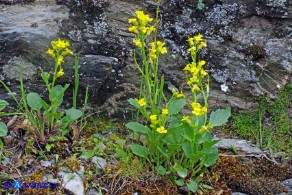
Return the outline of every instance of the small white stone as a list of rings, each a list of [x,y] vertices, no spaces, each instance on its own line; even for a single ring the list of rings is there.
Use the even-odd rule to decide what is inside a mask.
[[[220,84],[221,89],[223,92],[227,92],[228,91],[228,87],[225,83],[221,85]]]

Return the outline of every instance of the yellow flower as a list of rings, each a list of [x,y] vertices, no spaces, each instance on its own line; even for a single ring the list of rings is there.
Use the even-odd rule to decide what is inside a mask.
[[[174,89],[172,89],[173,96],[176,98],[184,98],[186,97],[181,90],[181,92],[179,92]]]
[[[69,50],[71,49],[65,48],[65,52],[64,50],[61,55],[65,57],[65,56],[69,54],[73,55],[73,51]]]
[[[139,99],[135,99],[140,106],[142,107],[146,106],[146,102],[145,102],[144,98],[141,99],[137,100]]]
[[[129,24],[136,26],[138,25],[138,22],[136,18],[131,18],[129,19],[128,20]]]
[[[139,31],[143,33],[144,34],[146,34],[148,28],[146,27],[139,27]]]
[[[200,73],[203,77],[209,74],[204,70],[202,69],[200,72]]]
[[[57,76],[56,74],[57,78],[62,77],[64,74],[64,72],[62,68],[61,68],[57,74]]]
[[[187,41],[188,41],[191,46],[195,45],[194,44],[194,41],[192,37],[189,37]]]
[[[196,51],[196,47],[191,47],[187,50],[192,54],[194,54]]]
[[[183,116],[182,121],[186,122],[187,124],[191,124],[191,120],[190,122],[189,116]]]
[[[135,38],[136,39],[133,39],[134,44],[138,47],[141,48],[142,48],[142,44],[140,40]]]
[[[195,75],[194,75],[188,80],[187,84],[189,84],[189,85],[193,83],[198,83],[199,81],[197,76]]]
[[[206,63],[206,61],[204,60],[202,60],[198,62],[198,69],[201,69]]]
[[[58,58],[56,60],[57,65],[60,65],[63,61],[64,63],[64,57],[62,55],[58,56]]]
[[[131,32],[134,32],[132,33],[138,34],[139,32],[137,26],[130,26],[128,30]]]
[[[156,122],[157,120],[157,115],[150,115],[150,118],[151,122]]]
[[[164,109],[162,109],[162,115],[167,115],[168,113],[168,109],[166,108]]]
[[[146,35],[148,36],[157,29],[153,26],[150,26],[147,30]]]
[[[162,125],[160,128],[159,126],[156,130],[157,132],[162,134],[163,133],[167,133],[167,131]]]
[[[206,42],[203,41],[199,43],[201,44],[198,45],[198,48],[199,50],[203,48],[203,47],[207,47],[207,46]]]
[[[200,87],[199,89],[198,85],[194,84],[191,89],[192,92],[196,92],[200,91]]]
[[[52,49],[48,49],[46,53],[50,56],[54,58],[55,58],[54,50]]]
[[[200,133],[202,134],[203,133],[207,130],[208,130],[208,126],[203,125],[200,129],[199,132]]]
[[[65,48],[70,46],[70,43],[68,41],[64,41],[59,39],[56,41],[52,41],[51,44],[53,48],[54,49],[59,51],[63,49],[65,49]]]
[[[195,116],[200,116],[205,114],[207,112],[207,108],[206,106],[202,107],[201,104],[200,104],[196,102],[192,102],[191,104],[192,110],[192,114],[197,115]]]
[[[198,42],[202,41],[203,37],[203,35],[199,34],[198,35],[193,37],[193,39],[196,43],[200,43]]]
[[[142,11],[137,11],[135,12],[138,20],[139,20],[140,26],[145,26],[150,22],[153,20],[148,14],[146,14]]]
[[[165,43],[160,41],[155,41],[157,42],[152,42],[150,43],[151,49],[149,50],[156,52],[154,53],[159,53],[163,54],[167,53],[167,48],[165,47]]]

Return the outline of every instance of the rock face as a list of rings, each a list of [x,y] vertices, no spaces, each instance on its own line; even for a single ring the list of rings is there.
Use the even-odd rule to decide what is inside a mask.
[[[188,60],[186,39],[190,36],[199,33],[204,34],[209,47],[199,56],[207,60],[207,68],[211,74],[212,84],[210,105],[215,106],[224,106],[229,105],[243,109],[250,109],[255,107],[254,97],[266,94],[272,97],[277,97],[277,92],[284,84],[291,83],[292,61],[291,55],[292,43],[291,35],[292,7],[292,2],[287,0],[216,0],[204,1],[204,8],[198,9],[193,0],[164,0],[161,6],[161,18],[159,38],[166,41],[169,52],[161,61],[161,73],[165,74],[167,87],[174,86],[181,89],[184,78],[182,70]],[[110,114],[127,112],[126,108],[120,105],[127,104],[125,99],[138,93],[138,74],[132,59],[133,52],[132,35],[127,30],[128,26],[127,19],[134,15],[135,10],[145,10],[153,16],[155,12],[155,3],[151,1],[103,0],[57,0],[57,2],[49,1],[37,1],[23,5],[16,4],[6,5],[8,1],[0,1],[0,78],[16,87],[15,76],[8,75],[7,68],[15,59],[19,59],[35,66],[32,70],[41,69],[50,70],[50,61],[45,54],[51,40],[60,37],[70,41],[75,51],[80,53],[81,89],[89,85],[91,103],[101,106]],[[71,58],[65,67],[66,75],[60,82],[72,82],[73,60]],[[38,70],[35,75],[28,78],[28,90],[37,91],[39,87]],[[3,98],[4,89],[0,89],[0,98]],[[24,70],[32,72],[29,68]]]

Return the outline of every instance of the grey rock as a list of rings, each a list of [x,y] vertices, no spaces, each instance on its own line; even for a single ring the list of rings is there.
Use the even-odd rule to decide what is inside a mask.
[[[249,195],[244,193],[238,192],[233,192],[232,195]]]
[[[40,162],[43,167],[48,167],[52,166],[53,161],[52,163],[52,161],[47,161],[41,160]]]
[[[86,191],[86,195],[101,195],[103,194],[94,189],[90,189]]]
[[[7,78],[12,79],[19,80],[19,76],[20,76],[19,72],[19,68],[23,69],[22,70],[23,80],[25,80],[32,79],[33,77],[36,73],[37,68],[31,63],[26,60],[26,59],[19,57],[13,57],[7,64],[3,66],[3,73]]]
[[[288,179],[287,179],[282,182],[282,184],[288,187],[291,187],[292,189],[292,178]]]
[[[212,79],[210,107],[223,107],[227,105],[243,109],[256,109],[255,96],[266,94],[276,99],[279,89],[286,84],[292,82],[291,68],[291,32],[292,2],[287,0],[236,0],[206,1],[204,10],[198,10],[193,0],[175,1],[166,0],[161,7],[161,19],[159,28],[158,38],[166,40],[169,53],[161,58],[161,71],[165,76],[165,83],[172,87],[180,89],[184,87],[184,75],[182,68],[188,61],[189,57],[186,40],[190,36],[200,33],[204,34],[209,47],[201,52],[200,58],[206,59],[207,63],[206,67]],[[14,80],[3,73],[2,67],[15,57],[20,57],[36,67],[40,67],[47,71],[51,69],[50,61],[44,53],[49,46],[51,40],[59,36],[69,40],[72,44],[73,50],[80,53],[80,100],[85,88],[88,84],[90,93],[89,102],[96,105],[109,114],[118,114],[122,117],[128,116],[131,108],[126,101],[129,97],[137,96],[139,89],[139,73],[133,62],[133,46],[132,39],[134,35],[128,32],[128,24],[127,20],[135,15],[134,10],[144,10],[154,17],[153,5],[147,1],[143,4],[137,1],[110,0],[97,1],[93,0],[81,1],[58,0],[56,5],[54,1],[37,1],[32,4],[18,5],[0,5],[0,79],[5,78],[9,82]],[[68,63],[64,65],[65,75],[62,82],[73,84],[72,73],[73,59],[68,58]],[[43,92],[43,86],[33,81],[27,84],[29,91]],[[0,94],[4,94],[1,88]]]
[[[85,191],[83,183],[83,181],[77,173],[69,173],[61,172],[57,174],[62,178],[62,186],[67,190],[75,195],[84,195]]]
[[[106,160],[100,157],[94,156],[93,158],[92,156],[91,162],[97,165],[97,168],[104,170],[105,170],[105,169],[107,165],[107,164]]]
[[[249,154],[258,154],[262,153],[262,151],[254,146],[253,146],[245,140],[235,139],[230,139],[222,138],[224,139],[220,139],[220,141],[215,145],[219,148],[224,149],[230,149],[232,145],[233,146],[238,150],[241,151],[243,151]]]

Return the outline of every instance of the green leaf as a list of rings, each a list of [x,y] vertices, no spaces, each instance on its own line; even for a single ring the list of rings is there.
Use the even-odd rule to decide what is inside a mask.
[[[147,149],[145,147],[138,144],[133,144],[129,145],[131,149],[134,154],[141,157],[146,158],[148,154]]]
[[[0,100],[0,111],[2,111],[5,107],[9,105],[9,103],[8,102],[4,100]]]
[[[209,167],[216,163],[216,162],[218,158],[218,150],[217,148],[213,148],[209,151],[210,152],[206,154],[206,158],[204,164],[206,167]]]
[[[89,150],[91,151],[87,151],[80,156],[80,158],[88,159],[94,156],[95,151],[93,150]]]
[[[138,109],[142,108],[141,107],[135,99],[131,98],[127,100],[129,101],[128,102],[133,106]]]
[[[82,111],[79,110],[74,108],[71,108],[71,109],[64,111],[66,112],[66,116],[69,116],[72,122],[76,120],[82,116],[83,115]]]
[[[61,126],[64,127],[68,126],[69,125],[79,118],[83,115],[82,111],[78,110],[74,108],[71,108],[71,109],[64,111],[66,112],[66,116],[61,119]],[[64,114],[62,113],[57,113],[55,113],[60,115],[53,116],[56,118],[57,117],[60,117]]]
[[[215,111],[212,112],[210,116],[210,123],[213,127],[220,126],[227,122],[229,117],[231,116],[231,109],[232,108],[228,107],[224,109],[219,109]]]
[[[160,175],[165,175],[166,173],[166,169],[162,166],[160,165],[155,167],[156,172]]]
[[[177,173],[180,177],[185,178],[186,177],[188,173],[186,172],[188,172],[186,168],[180,167],[176,170],[177,172]]]
[[[42,107],[42,102],[43,104],[42,100],[43,101],[39,95],[40,94],[34,93],[29,93],[26,98],[27,99],[27,103],[31,108],[32,109],[38,111],[36,112],[40,112],[40,110]]]
[[[69,86],[70,85],[66,84],[65,87],[63,87],[60,85],[53,86],[55,87],[52,90],[52,106],[54,107],[58,107],[62,104],[63,100],[63,97],[66,90]]]
[[[126,124],[126,127],[133,131],[139,133],[143,133],[144,135],[147,131],[147,128],[143,125],[137,122],[130,122]]]
[[[170,115],[178,114],[186,104],[186,99],[180,98],[181,99],[174,98],[170,100],[167,105],[168,113]]]
[[[184,184],[184,181],[181,179],[177,179],[179,180],[175,180],[176,185],[181,186],[185,185]]]
[[[187,188],[192,192],[196,192],[198,190],[198,186],[196,182],[192,180],[187,184]]]
[[[38,124],[37,120],[35,119],[34,115],[29,115],[29,117],[28,118],[31,123],[35,126],[39,125]]]
[[[51,148],[51,145],[50,144],[46,144],[45,147],[48,152],[50,152]]]
[[[189,142],[185,142],[182,147],[183,150],[185,155],[189,158],[190,158],[191,152],[191,146]]]
[[[202,184],[202,187],[206,189],[212,190],[214,188],[211,186],[206,184]]]
[[[0,137],[3,137],[7,135],[8,130],[6,125],[2,122],[0,122]]]

